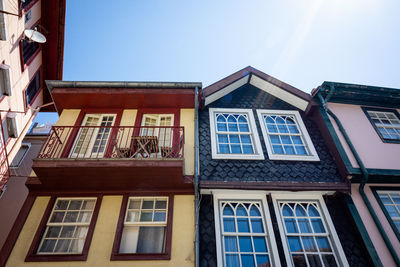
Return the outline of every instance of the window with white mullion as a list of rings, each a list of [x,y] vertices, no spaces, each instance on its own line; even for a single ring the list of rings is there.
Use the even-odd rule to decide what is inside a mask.
[[[129,198],[124,221],[124,226],[119,251],[119,253],[164,253],[165,251],[167,221],[168,209],[168,197],[133,197]]]
[[[400,192],[396,191],[377,191],[378,195],[388,214],[392,220],[397,229],[398,232],[400,232]]]
[[[268,237],[265,222],[263,215],[261,202],[255,201],[229,201],[221,200],[219,203],[219,211],[221,223],[221,241],[223,250],[224,266],[244,266],[253,266],[270,263],[270,249],[268,243]]]
[[[37,252],[39,254],[78,254],[82,252],[86,237],[92,217],[96,201],[96,198],[89,198],[79,199],[73,198],[69,199],[61,198],[57,198],[54,206],[47,223],[46,228]]]
[[[389,139],[400,140],[400,118],[398,118],[394,112],[375,111],[367,110],[367,112],[371,120],[375,125],[378,130],[380,135],[385,139]]]
[[[322,212],[317,202],[311,201],[301,201],[297,202],[291,201],[278,201],[279,209],[285,235],[291,257],[292,264],[296,265],[317,266],[338,266],[338,262],[335,253],[328,227],[323,217]]]

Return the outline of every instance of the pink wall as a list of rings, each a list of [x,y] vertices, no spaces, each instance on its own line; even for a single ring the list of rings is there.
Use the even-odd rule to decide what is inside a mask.
[[[365,204],[359,192],[359,184],[352,184],[352,190],[351,195],[357,209],[366,228],[381,261],[384,266],[396,266],[396,265],[382,237]],[[370,188],[370,186],[382,186],[382,184],[370,184],[365,186],[365,192],[386,233],[388,237],[398,256],[400,257],[400,243],[396,236],[385,215],[381,209],[377,201]],[[391,185],[385,184],[385,186],[398,186],[397,184]]]
[[[380,138],[360,106],[356,105],[329,103],[328,105],[334,114],[338,117],[350,138],[365,166],[372,169],[400,169],[400,144],[390,143],[384,143]],[[358,168],[358,165],[349,148],[333,119],[331,117],[331,121],[353,167]]]

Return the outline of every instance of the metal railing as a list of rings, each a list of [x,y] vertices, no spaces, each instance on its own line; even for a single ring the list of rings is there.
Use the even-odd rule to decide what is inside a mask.
[[[151,159],[156,158],[160,159],[177,158],[184,158],[184,127],[170,127],[164,126],[160,127],[152,126],[143,126],[139,127],[129,126],[53,126],[46,141],[43,145],[38,155],[39,159],[58,159],[62,158],[83,159],[109,158],[120,159],[124,158],[139,159]]]

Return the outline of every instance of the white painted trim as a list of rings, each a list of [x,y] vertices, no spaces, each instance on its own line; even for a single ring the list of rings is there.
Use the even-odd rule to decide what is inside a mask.
[[[328,210],[323,199],[323,192],[307,192],[291,193],[285,192],[281,193],[277,192],[275,193],[271,193],[275,213],[277,220],[282,243],[286,259],[287,266],[293,266],[292,260],[289,249],[289,245],[286,238],[285,231],[283,224],[283,220],[281,215],[279,206],[278,201],[292,201],[296,202],[301,201],[316,201],[319,205],[323,214],[320,215],[325,221],[327,228],[327,230],[330,235],[333,247],[334,252],[339,262],[340,266],[345,267],[349,266],[346,256],[341,245]]]
[[[247,83],[248,83],[249,79],[249,75],[246,75],[246,76],[238,80],[227,86],[223,87],[224,88],[210,95],[205,98],[205,106],[206,106],[217,100],[233,91]]]
[[[257,109],[257,114],[260,125],[263,135],[266,148],[268,153],[269,159],[274,160],[282,160],[303,161],[320,161],[319,157],[306,128],[298,111],[290,110],[275,110],[261,109]],[[298,126],[306,146],[311,154],[309,155],[279,155],[273,154],[272,145],[270,142],[263,118],[263,114],[280,115],[294,115]]]
[[[222,225],[221,218],[219,212],[219,201],[222,200],[260,201],[263,207],[263,209],[266,227],[266,233],[268,237],[269,256],[270,260],[272,266],[279,267],[281,266],[280,262],[279,255],[277,248],[270,214],[267,201],[266,194],[267,191],[259,191],[237,190],[213,190],[213,198],[215,229],[216,239],[217,257],[217,261],[218,267],[224,267],[221,234],[221,229]]]
[[[279,87],[255,75],[252,75],[250,80],[250,84],[286,102],[304,111],[305,111],[309,103],[309,102],[299,97],[294,95]]]
[[[212,156],[213,159],[231,159],[260,160],[264,160],[264,156],[256,125],[252,109],[240,109],[218,108],[209,108],[210,133]],[[249,127],[251,131],[254,150],[255,154],[221,154],[217,153],[216,131],[215,127],[214,114],[215,112],[219,112],[240,114],[247,114],[249,119]]]

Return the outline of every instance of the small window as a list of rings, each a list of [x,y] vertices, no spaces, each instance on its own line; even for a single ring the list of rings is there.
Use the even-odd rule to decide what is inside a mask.
[[[26,90],[25,91],[25,106],[27,107],[33,103],[34,99],[40,88],[40,70],[30,82]]]
[[[274,110],[257,110],[258,115],[269,157],[272,160],[294,160],[315,161],[319,161],[319,158],[304,124],[298,111]]]
[[[25,38],[21,40],[20,45],[21,45],[22,57],[22,61],[23,65],[24,65],[28,64],[30,60],[35,54],[38,51],[39,47],[39,43],[28,39],[26,36]]]
[[[10,163],[10,167],[14,168],[18,168],[21,164],[26,155],[30,148],[31,144],[27,143],[22,143],[22,144],[19,150],[13,160],[11,164]]]
[[[302,199],[294,194],[289,194],[281,197],[272,195],[274,202],[275,211],[277,215],[278,223],[288,266],[348,266],[347,260],[327,210],[321,196],[316,200],[310,200],[312,197],[307,196]]]
[[[210,119],[210,123],[212,154],[213,159],[255,159],[262,160],[264,157],[259,138],[252,110],[250,109],[229,109],[209,108]]]
[[[47,222],[46,227],[37,251],[37,254],[81,254],[83,250],[95,207],[96,202],[96,198],[87,198],[83,199],[79,198],[57,198],[49,218]]]
[[[400,191],[377,191],[381,205],[383,205],[385,214],[386,214],[391,225],[397,236],[400,236]]]
[[[111,260],[166,260],[170,259],[171,252],[172,224],[173,196],[161,196],[131,197],[125,196],[123,202],[117,227],[117,230],[112,251]]]
[[[34,3],[34,0],[21,0],[22,4],[21,6],[23,10],[24,9],[30,6],[33,1]]]
[[[7,33],[6,18],[6,14],[4,13],[0,13],[0,40],[2,41],[6,41],[7,39]],[[0,0],[0,10],[5,10],[5,0]]]
[[[2,95],[11,96],[12,91],[11,88],[11,74],[9,66],[5,64],[0,64],[0,98]]]
[[[148,253],[157,254],[165,252],[168,205],[168,197],[146,198],[138,198],[134,197],[129,199],[125,217],[119,253]]]
[[[238,195],[234,196],[235,197],[222,194],[214,194],[215,227],[217,244],[218,266],[230,267],[231,266],[243,267],[252,266],[274,266],[279,265],[279,259],[271,221],[265,195],[253,195],[247,200],[248,195],[242,198]]]
[[[8,139],[11,138],[18,138],[18,132],[17,127],[16,118],[14,113],[12,114],[9,113],[6,118],[2,121],[2,125],[4,140],[7,144]]]
[[[363,108],[364,111],[374,127],[378,134],[384,142],[396,142],[400,143],[400,117],[399,113],[395,110],[380,110],[365,108]]]

